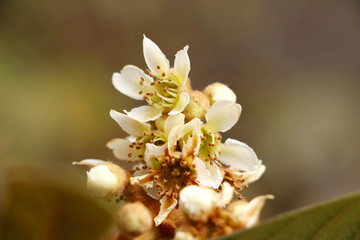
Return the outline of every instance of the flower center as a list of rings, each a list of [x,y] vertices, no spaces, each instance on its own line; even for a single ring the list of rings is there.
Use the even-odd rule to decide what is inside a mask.
[[[158,108],[163,108],[167,111],[170,111],[174,107],[177,102],[179,98],[179,90],[180,82],[175,74],[171,73],[167,73],[163,72],[162,74],[158,74],[154,75],[150,70],[146,69],[146,73],[153,79],[153,83],[152,81],[149,86],[145,86],[146,91],[140,91],[139,94],[143,96],[144,100],[146,100],[149,104]],[[142,87],[145,83],[145,80],[142,77],[139,82]],[[161,66],[158,66],[159,71]]]

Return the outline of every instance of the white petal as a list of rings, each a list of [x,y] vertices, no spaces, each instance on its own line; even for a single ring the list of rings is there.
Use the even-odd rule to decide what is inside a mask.
[[[249,202],[247,202],[243,200],[236,201],[231,203],[226,210],[229,212],[229,217],[239,226],[245,227],[248,228],[254,226],[258,221],[261,209],[263,208],[264,204],[267,199],[274,199],[274,195],[262,195],[253,199]]]
[[[143,44],[143,50],[145,61],[151,72],[156,73],[168,72],[170,66],[169,61],[157,45],[152,41],[144,35]],[[160,69],[157,69],[159,65]]]
[[[183,114],[179,114],[175,115],[169,116],[168,117],[165,122],[165,128],[164,126],[165,131],[164,134],[167,139],[169,135],[171,130],[176,126],[183,126],[184,124],[185,119],[185,115]]]
[[[159,213],[154,219],[155,225],[158,226],[163,222],[171,211],[175,208],[177,204],[177,200],[173,198],[169,198],[165,196],[160,199],[160,204],[161,204]]]
[[[212,130],[221,132],[225,132],[234,126],[238,120],[240,116],[241,110],[241,106],[238,104],[232,102],[232,101],[225,99],[221,99],[216,102],[211,106],[206,115],[206,120],[208,125]]]
[[[129,112],[128,113],[125,109],[124,112],[129,116],[139,121],[144,122],[153,121],[160,117],[162,114],[162,109],[157,108],[152,106],[149,106],[145,105],[147,106],[142,106],[134,108]]]
[[[167,137],[167,144],[168,148],[171,153],[171,155],[174,155],[176,150],[176,147],[178,139],[178,133],[181,127],[181,125],[175,125],[171,130],[168,136]]]
[[[193,153],[195,156],[199,151],[199,150],[201,142],[200,140],[201,136],[201,127],[202,123],[200,119],[196,118],[194,118],[194,119],[184,125],[179,131],[178,136],[177,138],[180,139],[184,137],[186,135],[191,134],[192,136],[187,141],[183,147],[183,155],[186,156],[190,153]]]
[[[125,114],[120,113],[114,110],[111,110],[110,113],[111,117],[116,121],[125,132],[132,136],[139,136],[143,135],[143,132],[150,132],[150,124],[144,123],[136,120]]]
[[[219,168],[216,164],[210,165],[211,164],[206,164],[201,160],[199,158],[195,158],[193,162],[196,166],[195,168],[197,173],[197,177],[196,180],[199,184],[207,187],[211,187],[215,189],[217,189],[221,183],[223,179],[223,177]]]
[[[87,178],[87,187],[90,193],[95,197],[101,198],[105,198],[109,196],[110,195],[112,191],[116,190],[119,186],[120,183],[118,177],[111,171],[107,165],[97,165],[89,170],[87,173],[88,180]]]
[[[106,161],[95,159],[86,159],[84,160],[83,160],[79,162],[74,162],[71,164],[76,165],[86,165],[90,167],[92,167],[102,164],[106,163]]]
[[[143,175],[134,177],[131,177],[130,180],[131,185],[133,185],[138,184],[144,188],[150,188],[154,187],[154,182],[152,181],[145,181],[143,184],[141,181],[151,176],[148,174]]]
[[[131,161],[135,161],[139,159],[137,155],[142,155],[144,150],[142,149],[130,148],[131,142],[129,141],[130,140],[117,138],[118,139],[113,139],[106,144],[108,148],[113,150],[113,155],[120,160]]]
[[[146,89],[152,81],[152,79],[142,71],[142,70],[135,66],[131,65],[127,65],[122,69],[120,73],[114,73],[112,77],[112,82],[115,88],[122,93],[134,99],[139,100],[143,100],[143,96],[138,92],[142,91],[146,91]],[[144,84],[140,85],[141,78],[142,79],[144,79]]]
[[[158,194],[157,194],[159,190],[155,185],[153,181],[146,183],[143,187],[144,191],[151,197],[154,199],[159,200],[160,198]],[[144,177],[139,177],[142,178],[142,179],[148,176],[148,169],[142,169],[143,164],[139,164],[133,167],[134,170],[135,170],[137,166],[140,170],[134,171],[134,176],[134,177],[138,177],[143,175],[147,175]],[[131,183],[132,184],[138,184],[139,179],[133,179]]]
[[[244,180],[244,184],[249,184],[259,179],[262,175],[265,172],[266,168],[261,162],[260,160],[259,163],[257,165],[255,170],[253,171],[239,172],[238,176],[242,176],[240,177]]]
[[[217,206],[221,207],[222,208],[226,205],[232,201],[234,193],[234,189],[228,182],[224,181],[222,184],[222,190],[218,193],[219,198],[217,202]]]
[[[174,67],[177,75],[180,81],[181,85],[185,84],[187,80],[188,74],[191,68],[190,67],[190,60],[188,54],[188,50],[189,46],[185,46],[184,48],[176,53],[175,58]]]
[[[164,156],[164,151],[165,153],[166,146],[157,146],[153,144],[147,143],[146,146],[145,154],[145,158],[144,158],[146,163],[148,167],[152,167],[151,161],[150,160],[151,158],[160,156]]]
[[[171,115],[175,115],[180,113],[185,109],[188,104],[190,100],[190,96],[186,92],[182,92],[175,106],[168,114]]]
[[[255,153],[252,148],[245,144],[239,141],[230,138],[225,141],[225,143],[220,145],[221,155],[220,153],[219,159],[221,162],[231,167],[241,171],[254,171],[258,163],[258,159]]]

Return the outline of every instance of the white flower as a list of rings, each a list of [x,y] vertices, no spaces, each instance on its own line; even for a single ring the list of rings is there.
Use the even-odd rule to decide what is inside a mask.
[[[182,112],[189,102],[190,98],[188,94],[182,90],[187,80],[190,69],[190,62],[188,54],[188,46],[177,52],[175,56],[174,69],[170,69],[170,63],[157,45],[144,35],[143,44],[143,49],[145,61],[148,66],[147,74],[137,67],[132,65],[128,65],[123,68],[120,73],[114,73],[112,79],[114,87],[122,93],[136,100],[146,100],[151,106],[144,107],[129,114],[131,116],[139,120],[148,121],[157,117],[164,111],[172,115]]]
[[[113,163],[107,162],[101,160],[93,159],[87,159],[80,162],[74,164],[82,165],[86,165],[92,168],[87,172],[88,181],[87,179],[87,187],[89,191],[94,197],[101,198],[109,198],[115,197],[120,194],[121,194],[128,180],[125,171],[121,168]]]
[[[274,199],[274,195],[262,195],[253,199],[249,202],[245,201],[246,200],[241,200],[233,202],[226,208],[226,211],[228,215],[233,222],[233,224],[237,227],[244,227],[249,228],[253,226],[258,222],[261,209],[263,208],[264,204],[267,199]]]

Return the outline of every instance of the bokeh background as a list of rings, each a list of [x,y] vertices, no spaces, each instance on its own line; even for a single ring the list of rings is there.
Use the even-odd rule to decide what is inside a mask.
[[[111,223],[111,212],[116,206],[109,207],[105,202],[91,200],[86,192],[86,168],[70,166],[72,162],[88,158],[115,160],[105,144],[109,139],[126,136],[108,114],[110,109],[128,109],[144,104],[128,98],[115,90],[111,83],[111,75],[129,63],[145,68],[142,52],[142,35],[145,34],[159,45],[172,62],[176,51],[188,44],[192,70],[190,76],[194,88],[201,90],[212,82],[219,81],[229,85],[234,90],[243,109],[242,115],[237,125],[225,135],[249,143],[267,166],[265,176],[242,193],[250,199],[256,195],[271,193],[276,196],[276,200],[267,203],[263,216],[268,217],[291,209],[342,195],[359,190],[360,176],[359,149],[360,137],[360,47],[360,1],[343,0],[297,1],[276,0],[228,1],[164,1],[78,0],[48,1],[0,0],[0,166],[1,186],[0,203],[4,239],[17,239],[26,233],[28,239],[60,239],[63,232],[72,231],[73,239],[82,239],[79,230],[86,229],[106,228]],[[89,239],[97,239],[102,233],[94,233]],[[98,220],[92,220],[98,214]]]

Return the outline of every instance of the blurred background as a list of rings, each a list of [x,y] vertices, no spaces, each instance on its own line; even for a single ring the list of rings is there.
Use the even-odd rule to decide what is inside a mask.
[[[142,35],[144,34],[158,44],[172,63],[176,52],[188,44],[191,63],[190,77],[194,88],[199,90],[216,81],[227,84],[234,90],[243,109],[242,115],[236,126],[224,135],[251,145],[267,167],[265,175],[242,193],[249,199],[260,194],[274,193],[276,199],[267,203],[263,214],[264,218],[298,207],[336,197],[359,190],[360,120],[359,94],[360,82],[360,1],[343,0],[297,1],[276,0],[230,1],[164,1],[78,0],[48,1],[0,0],[0,173],[1,181],[0,210],[2,214],[3,239],[66,239],[98,239],[111,224],[111,213],[115,206],[91,199],[86,192],[86,168],[70,166],[72,162],[88,158],[115,160],[105,145],[108,140],[126,135],[109,116],[109,109],[130,109],[143,103],[128,98],[115,90],[111,83],[111,75],[128,63],[146,68],[142,53]]]

